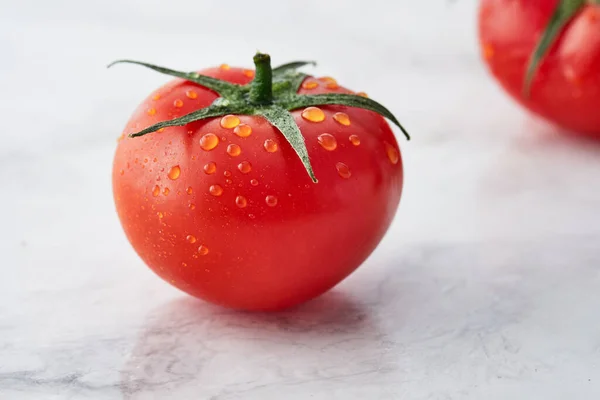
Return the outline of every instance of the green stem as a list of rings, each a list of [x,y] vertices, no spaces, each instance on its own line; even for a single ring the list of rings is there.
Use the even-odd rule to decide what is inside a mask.
[[[270,61],[270,57],[268,54],[258,53],[254,56],[255,72],[255,76],[250,85],[249,100],[253,103],[259,105],[269,105],[273,103],[272,80],[272,70]]]

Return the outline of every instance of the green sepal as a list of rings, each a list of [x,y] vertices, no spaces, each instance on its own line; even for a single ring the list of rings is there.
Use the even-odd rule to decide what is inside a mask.
[[[325,94],[309,95],[296,95],[285,100],[285,107],[289,110],[310,106],[327,105],[341,105],[365,109],[375,112],[387,118],[399,127],[408,140],[411,138],[406,130],[392,113],[385,107],[379,103],[369,98],[352,94],[332,93]]]
[[[132,60],[117,60],[108,65],[109,68],[116,64],[124,63],[140,65],[161,73],[172,76],[181,78],[196,83],[214,91],[223,97],[235,97],[240,90],[241,86],[239,85],[214,78],[198,74],[197,72],[182,72],[151,64]]]
[[[248,108],[239,107],[227,105],[228,101],[220,101],[221,104],[214,104],[177,118],[157,123],[138,132],[129,135],[129,137],[138,137],[158,130],[162,128],[177,126],[182,126],[187,124],[193,122],[213,117],[223,116],[229,114],[249,114]]]
[[[304,80],[308,75],[298,71],[297,69],[307,65],[311,65],[315,66],[317,62],[311,61],[297,61],[281,65],[273,69],[273,92],[280,94],[296,94]]]
[[[270,122],[274,127],[278,128],[295,151],[306,169],[311,179],[314,183],[318,183],[313,170],[310,161],[304,138],[292,115],[285,109],[276,105],[272,105],[256,111],[256,115],[262,116]]]
[[[273,68],[273,75],[275,76],[280,75],[287,72],[291,70],[295,70],[304,66],[308,65],[317,66],[316,62],[312,61],[294,61],[296,62],[292,62],[280,65],[280,66]]]
[[[309,75],[303,73],[292,69],[289,69],[282,73],[273,76],[273,91],[276,96],[274,97],[287,97],[291,95],[295,95],[298,91],[302,83]]]
[[[566,25],[582,7],[586,4],[586,0],[561,0],[557,6],[546,28],[536,46],[532,54],[529,62],[527,68],[524,81],[523,95],[529,98],[532,80],[544,56],[545,56],[556,39]]]

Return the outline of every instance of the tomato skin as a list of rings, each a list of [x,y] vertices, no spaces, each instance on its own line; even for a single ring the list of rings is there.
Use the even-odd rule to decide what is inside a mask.
[[[600,103],[600,13],[600,5],[587,5],[570,21],[542,61],[532,82],[530,95],[528,99],[523,93],[525,72],[531,56],[537,43],[545,29],[558,2],[557,0],[481,0],[479,12],[479,39],[483,57],[493,75],[507,92],[526,108],[567,130],[600,138],[600,113],[597,108]]]
[[[395,214],[402,193],[403,171],[398,145],[388,124],[381,116],[369,111],[341,106],[321,107],[326,116],[324,122],[310,122],[301,117],[302,109],[292,112],[305,138],[312,165],[319,181],[314,185],[294,151],[280,132],[259,116],[238,116],[242,123],[253,128],[250,136],[242,138],[220,125],[221,117],[192,123],[182,127],[173,127],[138,138],[123,138],[118,142],[113,165],[113,189],[116,208],[127,237],[138,254],[155,273],[171,284],[189,294],[223,306],[253,310],[277,310],[299,304],[325,292],[353,272],[373,251],[387,230]],[[162,120],[180,116],[210,104],[218,95],[189,81],[175,80],[158,89],[142,102],[129,121],[124,133],[129,134]],[[252,81],[248,71],[232,67],[203,70],[202,74],[242,84]],[[317,88],[301,89],[299,93],[350,92],[327,82],[306,78],[319,83]],[[200,147],[200,137],[211,132],[220,138],[219,146],[208,152]],[[337,149],[326,151],[316,138],[325,132],[337,138]],[[338,123],[332,116],[337,112],[345,112],[351,120],[349,127]],[[341,176],[336,167],[340,162],[348,165],[351,175],[348,179]],[[278,151],[267,152],[263,144],[267,138],[277,143]],[[231,143],[241,147],[241,155],[232,156],[225,151]],[[224,191],[219,197],[210,194],[210,185],[220,185]],[[252,170],[243,174],[237,166],[244,160],[250,163]],[[207,174],[203,167],[212,161],[217,165],[215,174]],[[236,196],[243,196],[248,203],[243,209],[236,205]],[[168,174],[176,165],[181,173],[174,181]],[[359,136],[360,143],[357,147],[349,141],[349,135]]]

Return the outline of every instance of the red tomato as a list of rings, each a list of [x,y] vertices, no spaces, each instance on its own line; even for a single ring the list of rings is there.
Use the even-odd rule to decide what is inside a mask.
[[[559,0],[482,0],[479,15],[479,36],[483,56],[493,74],[507,92],[528,109],[565,129],[600,137],[600,113],[598,107],[600,103],[600,23],[600,6],[588,2],[564,27],[549,51],[542,59],[538,69],[533,78],[529,96],[524,94],[525,71],[537,44],[548,25],[552,15],[559,4]]]
[[[156,274],[176,287],[194,296],[228,307],[258,310],[282,309],[308,300],[328,290],[350,274],[371,254],[390,225],[400,199],[403,180],[403,169],[397,142],[387,122],[375,112],[344,106],[325,106],[291,111],[305,139],[311,162],[319,182],[313,183],[295,152],[279,131],[261,117],[244,115],[213,118],[178,127],[172,127],[137,138],[124,137],[119,141],[114,160],[113,185],[116,207],[127,237],[139,255]],[[177,79],[150,94],[133,114],[125,130],[125,136],[157,122],[180,116],[210,105],[217,97],[214,92],[191,82]],[[240,84],[252,81],[253,71],[223,66],[205,70],[201,74]],[[350,93],[330,78],[318,79],[307,77],[299,93]]]

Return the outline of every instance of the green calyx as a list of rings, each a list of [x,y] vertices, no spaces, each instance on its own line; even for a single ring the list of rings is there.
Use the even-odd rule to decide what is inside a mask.
[[[398,126],[406,137],[410,139],[409,135],[396,118],[389,110],[379,103],[366,97],[350,94],[331,93],[312,95],[301,95],[296,93],[307,75],[297,71],[298,68],[315,63],[301,61],[288,63],[272,69],[269,54],[258,53],[254,56],[255,74],[253,81],[246,85],[239,85],[199,74],[195,72],[187,73],[132,60],[121,60],[113,62],[109,66],[120,63],[127,63],[140,65],[161,73],[191,81],[214,91],[220,96],[209,106],[180,117],[158,123],[128,136],[133,137],[142,136],[166,127],[185,125],[195,121],[232,114],[262,116],[280,131],[298,155],[313,182],[317,182],[310,161],[303,136],[290,111],[304,107],[326,105],[341,105],[365,109],[376,112],[388,119]]]
[[[560,0],[554,11],[546,28],[536,46],[532,54],[526,70],[523,91],[523,95],[527,98],[530,94],[532,81],[542,60],[565,27],[582,8],[589,4],[600,4],[600,0]]]

